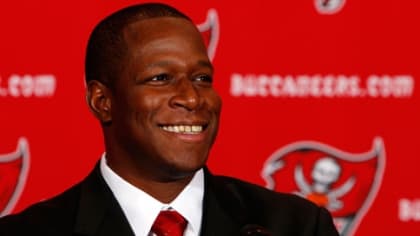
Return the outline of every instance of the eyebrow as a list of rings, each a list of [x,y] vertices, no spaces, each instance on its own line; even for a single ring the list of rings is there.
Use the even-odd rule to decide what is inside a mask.
[[[174,63],[170,60],[163,60],[153,63],[150,64],[146,67],[149,68],[165,66],[173,64]],[[204,60],[199,60],[197,63],[197,65],[207,67],[211,69],[212,70],[214,70],[214,68],[211,62]]]
[[[197,62],[199,63],[198,64],[202,66],[208,67],[212,70],[214,70],[214,68],[211,62],[202,60],[201,60]]]

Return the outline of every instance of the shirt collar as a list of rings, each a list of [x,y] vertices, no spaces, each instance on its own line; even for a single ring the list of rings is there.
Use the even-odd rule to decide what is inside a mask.
[[[199,234],[201,226],[202,212],[202,208],[204,192],[204,171],[201,169],[197,171],[193,178],[190,182],[178,196],[168,205],[178,211],[189,223],[187,228],[191,227],[192,231],[197,235]]]
[[[101,174],[110,188],[128,220],[131,227],[137,236],[147,236],[149,233],[155,219],[161,210],[172,208],[179,212],[188,222],[187,231],[191,231],[194,235],[198,235],[201,227],[202,211],[202,207],[204,192],[204,173],[202,169],[196,172],[193,178],[190,182],[184,189],[171,203],[167,204],[162,203],[145,192],[129,183],[118,175],[107,165],[105,155],[104,153],[100,162]]]

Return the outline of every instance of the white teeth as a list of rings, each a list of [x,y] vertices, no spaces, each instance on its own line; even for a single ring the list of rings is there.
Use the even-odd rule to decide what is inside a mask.
[[[184,125],[185,129],[184,128],[185,132],[191,132],[192,129],[191,126],[185,126]]]
[[[177,133],[193,134],[202,132],[203,130],[203,126],[197,125],[173,125],[169,126],[162,126],[162,129],[166,131]]]
[[[174,132],[178,133],[180,131],[180,127],[178,126],[174,126],[173,129]]]
[[[203,128],[202,126],[191,126],[191,131],[194,132],[201,132]]]

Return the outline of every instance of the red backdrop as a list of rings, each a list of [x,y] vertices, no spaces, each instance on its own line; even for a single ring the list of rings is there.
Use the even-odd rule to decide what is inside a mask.
[[[416,183],[419,178],[418,141],[416,137],[420,132],[420,99],[416,83],[420,75],[420,37],[418,28],[420,4],[416,1],[371,0],[239,1],[210,1],[190,2],[173,0],[166,2],[189,14],[198,25],[209,19],[209,31],[202,33],[210,45],[214,45],[215,86],[224,100],[219,136],[210,157],[209,166],[215,173],[234,176],[280,191],[295,192],[328,207],[343,235],[361,235],[382,234],[417,235],[420,231],[420,189]],[[99,125],[87,109],[84,98],[84,54],[87,38],[94,25],[105,16],[118,9],[139,1],[33,1],[21,0],[0,3],[0,12],[0,215],[20,211],[31,204],[59,193],[83,178],[91,170],[103,151],[102,137]],[[326,156],[327,161],[318,161]]]

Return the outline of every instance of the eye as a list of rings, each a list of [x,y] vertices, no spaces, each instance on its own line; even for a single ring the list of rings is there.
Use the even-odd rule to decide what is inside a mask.
[[[208,75],[201,75],[197,76],[193,79],[196,81],[210,83],[210,85],[213,81],[213,80],[212,76]]]
[[[168,74],[163,73],[161,74],[157,74],[149,77],[145,79],[143,83],[146,84],[154,86],[166,85],[167,84],[171,81],[172,77]]]
[[[158,75],[157,75],[151,78],[150,80],[153,81],[165,81],[169,80],[169,75],[165,74],[160,74]]]

